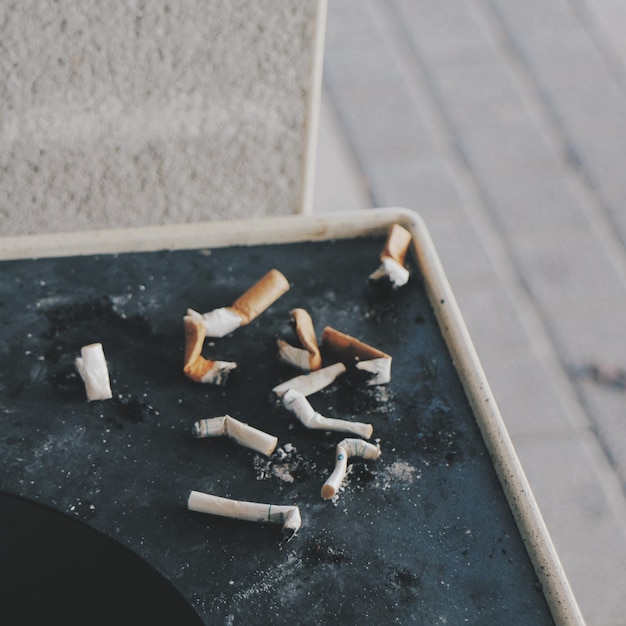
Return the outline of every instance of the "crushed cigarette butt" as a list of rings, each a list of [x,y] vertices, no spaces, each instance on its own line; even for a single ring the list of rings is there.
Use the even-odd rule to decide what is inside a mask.
[[[228,415],[219,417],[211,418],[200,420],[194,423],[192,430],[192,435],[197,438],[205,438],[223,436],[227,436],[232,439],[240,445],[254,450],[269,457],[275,449],[278,442],[278,438],[248,425]]]
[[[276,505],[234,500],[196,491],[191,491],[187,505],[189,510],[235,519],[257,522],[265,522],[283,524],[283,530],[292,535],[296,533],[301,525],[301,515],[297,505]]]
[[[224,361],[208,360],[201,356],[201,352],[206,334],[206,329],[204,323],[193,316],[184,316],[185,336],[185,351],[183,371],[187,377],[196,382],[220,385],[224,385],[230,372],[237,367],[237,363]]]
[[[278,339],[279,356],[282,360],[296,367],[305,371],[317,370],[321,368],[322,360],[311,316],[306,310],[299,308],[291,310],[291,315],[295,324],[297,335],[303,348],[299,348],[292,346],[282,339]]]
[[[189,308],[186,315],[204,323],[207,337],[222,337],[232,332],[238,328],[251,322],[270,306],[291,287],[283,274],[276,269],[272,269],[233,303],[230,307],[224,307],[216,309],[207,313],[201,314]]]
[[[325,417],[318,413],[314,409],[303,394],[293,389],[289,389],[283,396],[283,405],[297,417],[307,428],[339,432],[345,432],[357,435],[366,438],[370,438],[373,433],[373,426],[369,424]]]
[[[391,367],[392,357],[380,350],[368,345],[353,337],[329,327],[325,327],[322,336],[322,347],[325,352],[345,363],[356,362],[355,368],[372,374],[366,383],[371,386],[388,383],[391,379]]]
[[[384,278],[388,280],[394,289],[404,286],[408,281],[410,276],[408,271],[404,265],[407,252],[411,242],[412,237],[411,233],[398,224],[393,224],[389,231],[384,249],[380,256],[381,266],[368,277],[373,281],[378,281]]]
[[[342,363],[336,363],[332,365],[312,372],[308,374],[304,374],[288,380],[274,387],[272,390],[276,397],[282,398],[287,391],[291,389],[298,391],[305,396],[309,396],[323,389],[333,383],[337,377],[346,372],[346,366]]]
[[[79,374],[84,382],[88,401],[103,400],[112,398],[112,394],[107,364],[101,343],[94,343],[81,347],[81,356],[75,359],[75,364]]]
[[[347,460],[351,457],[359,457],[368,460],[377,460],[380,456],[381,452],[379,447],[371,443],[358,439],[352,439],[348,438],[341,441],[336,448],[336,464],[334,470],[322,487],[321,492],[322,499],[330,499],[334,497],[346,475],[347,469]]]

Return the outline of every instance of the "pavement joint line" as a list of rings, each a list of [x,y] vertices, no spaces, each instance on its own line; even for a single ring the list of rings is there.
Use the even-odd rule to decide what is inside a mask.
[[[464,159],[458,150],[458,140],[447,131],[451,126],[445,115],[442,103],[435,101],[432,94],[425,95],[415,77],[416,70],[413,64],[409,67],[405,56],[395,52],[401,43],[398,37],[388,43],[396,55],[396,62],[407,78],[407,83],[421,113],[427,113],[427,126],[436,129],[433,139],[436,147],[444,156],[450,164],[453,176],[459,185],[464,207],[470,221],[474,224],[479,238],[503,287],[515,305],[521,322],[530,341],[533,354],[540,358],[553,378],[556,387],[569,415],[577,415],[580,420],[591,426],[590,419],[575,391],[551,340],[541,316],[503,243],[503,239],[486,208],[481,192]],[[403,24],[396,15],[390,17],[388,4],[386,11],[379,6],[368,2],[367,7],[373,10],[382,35],[389,40],[393,29],[390,23]],[[432,81],[424,70],[423,61],[407,40],[406,34],[402,31],[402,44],[416,60],[420,72],[433,93]]]
[[[559,120],[557,112],[548,103],[545,97],[533,99],[527,97],[529,93],[543,93],[523,55],[514,42],[514,37],[501,14],[494,6],[493,0],[486,0],[492,10],[492,16],[487,15],[483,9],[484,5],[471,0],[476,8],[474,14],[482,16],[486,25],[495,39],[499,30],[507,40],[501,42],[500,47],[507,56],[510,63],[519,69],[514,75],[524,97],[526,105],[545,138],[551,143],[557,142],[562,144],[565,149],[569,149],[572,145],[563,126]],[[580,168],[574,168],[569,161],[565,159],[564,166],[574,174],[573,180],[577,187],[581,207],[595,235],[603,244],[607,257],[619,277],[622,287],[626,289],[626,253],[618,234],[618,229],[613,225],[600,194],[593,187],[590,174],[582,163]],[[622,490],[622,499],[626,499],[626,482],[619,478],[619,468],[611,449],[609,442],[605,440],[600,423],[593,410],[587,407],[583,388],[573,380],[568,372],[567,365],[560,356],[559,348],[554,346],[555,356],[560,362],[582,409],[586,415],[591,429],[603,451],[610,466],[617,477]],[[538,316],[543,317],[537,308]],[[499,29],[494,25],[496,19]],[[523,80],[525,85],[519,84]]]
[[[508,73],[520,88],[519,92],[529,113],[552,148],[563,155],[560,164],[566,172],[570,174],[584,214],[592,230],[604,245],[607,256],[622,282],[622,286],[626,289],[626,252],[617,227],[610,215],[607,199],[593,182],[593,176],[586,166],[584,161],[577,158],[575,163],[567,155],[578,153],[549,97],[534,75],[505,19],[492,0],[477,1],[471,0],[475,8],[474,15],[479,17],[489,31],[494,45],[498,47],[507,58],[508,63],[517,71]],[[489,13],[485,8],[485,2],[491,7]],[[539,94],[539,97],[530,97],[532,93]]]
[[[599,53],[603,58],[609,70],[620,87],[622,91],[626,94],[626,61],[621,56],[613,44],[612,39],[609,33],[601,33],[602,30],[606,30],[584,0],[568,0],[568,1],[579,20],[584,26]],[[611,44],[606,42],[611,40]]]

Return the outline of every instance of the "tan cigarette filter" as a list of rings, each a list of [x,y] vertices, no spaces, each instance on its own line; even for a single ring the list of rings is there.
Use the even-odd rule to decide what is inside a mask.
[[[381,256],[381,260],[388,258],[395,259],[400,265],[404,265],[406,255],[412,239],[412,236],[410,232],[398,224],[393,224],[389,230],[385,246]]]
[[[289,283],[284,275],[276,269],[272,269],[254,285],[235,301],[230,308],[236,312],[242,319],[242,325],[249,323],[257,317],[270,306],[290,288]]]
[[[185,336],[185,351],[183,371],[187,377],[196,382],[209,383],[220,385],[224,384],[229,372],[236,367],[235,363],[220,361],[208,360],[201,356],[202,349],[204,340],[206,336],[206,329],[203,321],[192,316],[184,316]]]
[[[349,361],[355,359],[363,360],[368,360],[380,358],[391,358],[389,355],[376,348],[370,346],[351,336],[329,327],[323,329],[322,340],[322,348],[330,353],[342,361]]]
[[[311,370],[317,370],[321,368],[322,360],[320,351],[316,336],[312,319],[309,313],[305,310],[301,308],[296,308],[291,311],[291,315],[295,323],[297,334],[303,348],[310,354],[309,363]]]

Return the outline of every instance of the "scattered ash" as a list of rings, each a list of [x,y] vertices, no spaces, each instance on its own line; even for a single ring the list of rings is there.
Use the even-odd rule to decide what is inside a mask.
[[[343,549],[335,547],[329,544],[325,538],[317,538],[307,545],[303,553],[303,563],[308,566],[313,566],[329,564],[330,565],[338,565],[345,562],[349,562],[350,558]]]
[[[96,513],[96,508],[94,503],[88,500],[83,501],[79,499],[68,507],[68,512],[73,515],[84,521],[90,520],[95,517]]]
[[[113,398],[118,410],[117,414],[122,420],[137,424],[145,421],[145,419],[151,415],[158,415],[158,412],[150,405],[138,399],[131,394],[125,395],[120,394]]]
[[[338,406],[341,410],[357,416],[376,414],[383,415],[394,411],[395,407],[393,391],[388,386],[382,385],[369,386],[365,383],[369,375],[355,368],[349,368],[345,375],[339,379]]]
[[[269,458],[263,457],[259,455],[254,455],[253,462],[257,480],[266,480],[274,478],[284,482],[290,483],[308,478],[315,474],[317,467],[316,463],[305,457],[290,443],[286,443],[283,447],[279,447]]]
[[[397,461],[387,466],[377,474],[377,480],[375,487],[382,489],[384,491],[389,490],[393,484],[399,483],[407,486],[415,481],[420,479],[421,475],[415,467],[404,461]]]

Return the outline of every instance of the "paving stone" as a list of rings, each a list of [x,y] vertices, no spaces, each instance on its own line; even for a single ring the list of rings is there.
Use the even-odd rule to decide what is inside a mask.
[[[621,494],[614,473],[592,434],[574,431],[569,434],[530,437],[526,440],[517,439],[516,448],[575,595],[588,624],[595,626],[620,626],[626,611],[626,599],[621,582],[626,580],[626,542],[624,538],[624,513],[619,499]]]

